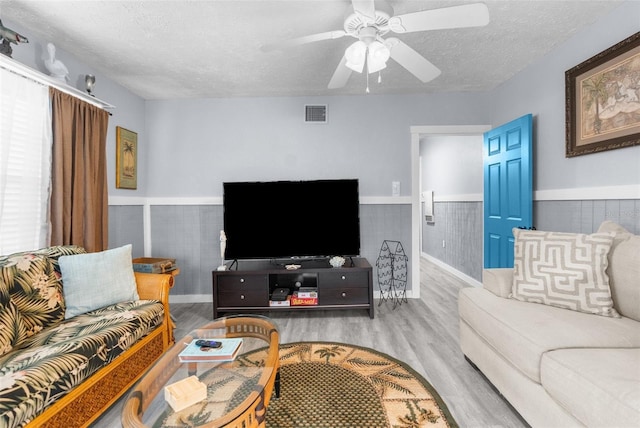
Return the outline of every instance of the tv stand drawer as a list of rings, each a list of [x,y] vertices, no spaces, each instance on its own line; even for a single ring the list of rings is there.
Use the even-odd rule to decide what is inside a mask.
[[[237,290],[258,290],[262,289],[268,285],[268,275],[257,275],[245,274],[245,275],[234,273],[233,274],[223,275],[218,275],[217,280],[218,290],[225,292]]]
[[[246,273],[234,272],[227,272],[214,276],[214,300],[217,305],[223,307],[234,307],[263,306],[268,305],[268,286],[267,275],[254,275]]]
[[[353,271],[349,269],[341,269],[339,270],[333,270],[320,273],[319,284],[322,289],[329,288],[342,287],[363,288],[367,289],[369,285],[368,280],[368,272],[364,271]]]
[[[225,307],[234,307],[257,306],[268,306],[268,294],[266,290],[254,291],[249,291],[247,290],[243,291],[228,292],[218,292],[218,306]]]
[[[319,305],[364,304],[369,303],[369,298],[368,289],[365,287],[344,287],[340,288],[325,288],[319,291]]]

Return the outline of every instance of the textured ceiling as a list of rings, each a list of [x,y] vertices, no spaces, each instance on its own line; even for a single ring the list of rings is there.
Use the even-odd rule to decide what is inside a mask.
[[[25,35],[53,43],[143,98],[156,99],[255,96],[289,96],[363,94],[366,86],[366,74],[353,73],[346,86],[340,89],[326,89],[346,47],[355,40],[349,37],[318,42],[281,51],[264,52],[259,49],[263,44],[342,28],[345,15],[351,5],[349,0],[245,1],[241,0],[177,1],[140,0],[136,1],[26,1],[0,0],[0,19],[17,23],[29,30]],[[395,35],[442,70],[442,75],[424,84],[392,60],[381,74],[382,84],[377,83],[377,74],[371,76],[371,94],[490,90],[511,77],[578,31],[612,10],[620,1],[593,1],[483,0],[489,9],[490,23],[485,27],[431,31]],[[389,0],[395,15],[469,3],[474,1]]]

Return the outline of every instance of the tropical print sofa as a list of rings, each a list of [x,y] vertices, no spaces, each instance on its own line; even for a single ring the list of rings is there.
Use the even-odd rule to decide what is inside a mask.
[[[0,257],[0,427],[41,426],[81,426],[94,419],[133,383],[142,372],[165,351],[169,344],[168,290],[172,284],[172,277],[167,275],[134,274],[138,286],[138,299],[120,302],[65,319],[65,297],[59,260],[60,256],[86,254],[83,248],[75,246],[58,246]],[[91,278],[87,278],[87,292],[91,294]],[[146,291],[140,284],[149,286]]]

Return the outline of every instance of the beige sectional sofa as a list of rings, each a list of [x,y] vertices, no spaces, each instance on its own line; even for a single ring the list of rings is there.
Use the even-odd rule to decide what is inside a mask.
[[[514,269],[487,269],[484,273],[482,288],[464,288],[459,295],[460,345],[464,354],[488,379],[532,427],[640,427],[640,236],[631,234],[617,224],[607,221],[600,226],[598,233],[587,235],[513,231],[516,236]],[[579,260],[587,247],[594,252],[594,268],[583,274],[577,274],[581,260],[550,268],[546,263],[563,251]],[[575,296],[576,289],[589,288],[593,282],[599,282],[601,288],[592,288],[587,295]],[[533,254],[537,245],[543,246],[541,259]],[[553,246],[566,239],[573,244]],[[586,241],[585,248],[578,248]]]

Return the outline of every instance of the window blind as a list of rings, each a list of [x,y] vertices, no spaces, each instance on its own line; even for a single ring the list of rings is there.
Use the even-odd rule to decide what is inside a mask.
[[[48,207],[50,180],[52,133],[48,87],[4,69],[0,68],[0,255],[43,247],[48,244]]]

